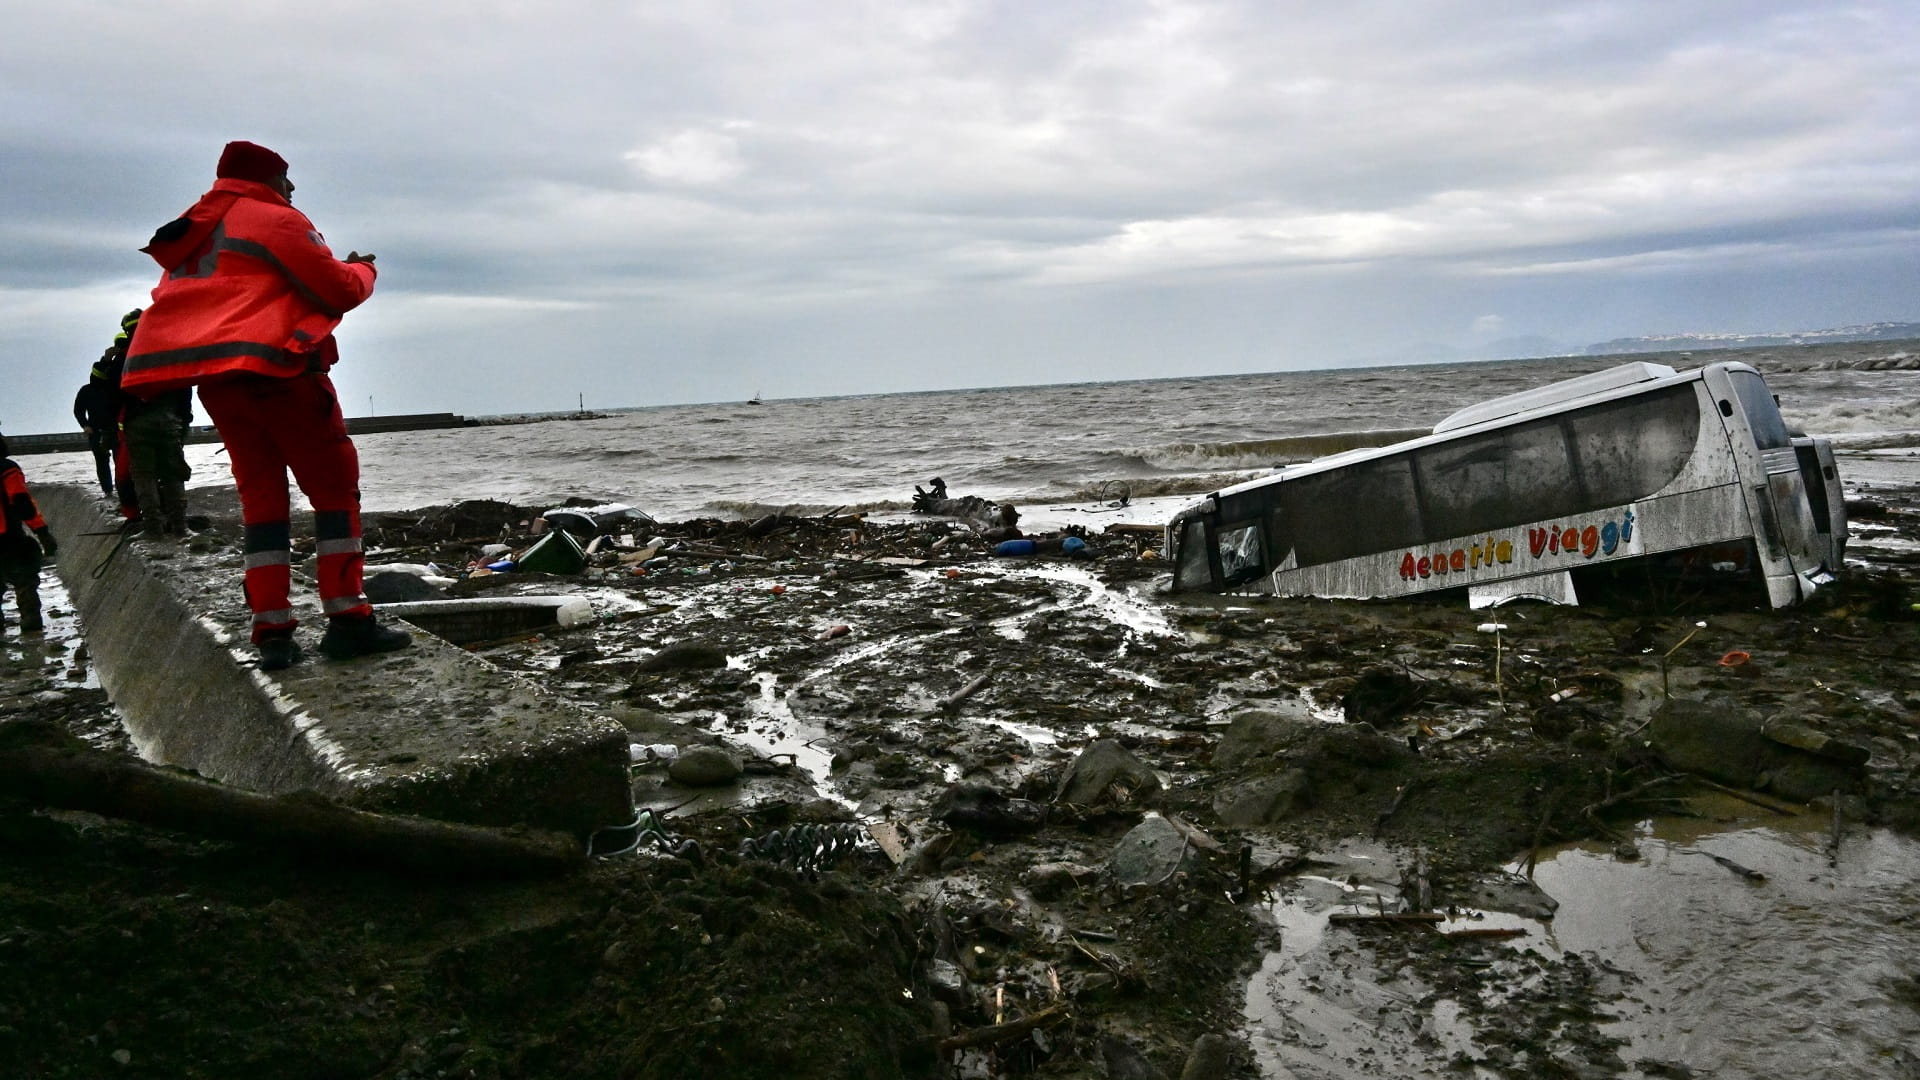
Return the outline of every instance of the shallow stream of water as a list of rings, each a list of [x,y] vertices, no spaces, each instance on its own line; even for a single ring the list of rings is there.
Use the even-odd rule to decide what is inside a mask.
[[[1623,1041],[1617,1053],[1630,1066],[1659,1063],[1722,1080],[1823,1076],[1909,1078],[1920,1075],[1920,842],[1881,831],[1849,828],[1833,858],[1830,815],[1776,816],[1748,807],[1729,819],[1723,805],[1716,817],[1648,820],[1633,837],[1641,858],[1623,861],[1607,845],[1579,845],[1543,852],[1532,880],[1560,905],[1550,921],[1491,911],[1462,913],[1437,929],[1524,930],[1502,946],[1517,958],[1528,949],[1551,962],[1578,954],[1618,992],[1600,1032]],[[1271,910],[1284,940],[1247,987],[1248,1029],[1264,1076],[1297,1078],[1493,1076],[1470,1011],[1405,970],[1376,971],[1350,931],[1328,924],[1332,914],[1397,908],[1402,872],[1389,852],[1354,849],[1336,854],[1335,868],[1293,882]],[[1712,856],[1765,876],[1753,880]],[[1515,982],[1534,978],[1516,964]]]

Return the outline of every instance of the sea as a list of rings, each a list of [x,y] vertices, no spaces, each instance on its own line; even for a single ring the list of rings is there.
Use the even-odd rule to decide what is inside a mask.
[[[631,505],[662,521],[834,512],[907,513],[916,489],[940,477],[953,497],[971,495],[1053,514],[1029,526],[1093,513],[1117,520],[1160,521],[1194,496],[1326,453],[1414,436],[1463,406],[1630,361],[1662,363],[1684,370],[1717,360],[1745,360],[1766,373],[1790,426],[1830,438],[1843,452],[1843,478],[1907,457],[1920,442],[1920,370],[1867,370],[1868,364],[1919,366],[1920,342],[1869,343],[1616,356],[1570,357],[676,405],[537,416],[494,417],[476,426],[356,436],[362,463],[362,503],[369,511],[399,511],[473,499],[495,499],[539,509],[571,499]],[[34,456],[26,465],[31,481],[90,482],[94,470],[87,454]],[[196,486],[231,482],[218,444],[188,447]],[[1899,461],[1910,473],[1920,461]]]

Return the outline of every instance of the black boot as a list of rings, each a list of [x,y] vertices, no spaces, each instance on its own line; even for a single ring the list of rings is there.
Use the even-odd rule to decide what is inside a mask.
[[[142,477],[134,480],[136,500],[142,511],[141,520],[144,534],[150,537],[158,537],[164,534],[164,521],[160,484],[156,479]]]
[[[282,631],[270,631],[263,635],[257,644],[260,659],[259,666],[262,671],[276,671],[288,668],[302,658],[302,652],[292,629]]]
[[[160,482],[158,494],[163,530],[169,537],[186,537],[186,490],[184,481],[169,479]]]
[[[37,590],[33,588],[17,588],[15,597],[20,617],[20,633],[23,637],[41,634],[44,630],[41,603]]]
[[[398,628],[380,626],[372,615],[348,615],[328,618],[328,627],[319,645],[321,653],[331,659],[342,660],[392,651],[410,646],[413,642],[410,634]]]

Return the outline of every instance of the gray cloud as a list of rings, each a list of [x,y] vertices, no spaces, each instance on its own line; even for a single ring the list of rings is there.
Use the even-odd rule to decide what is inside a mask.
[[[380,253],[380,291],[342,332],[356,394],[485,412],[516,408],[515,363],[547,351],[568,382],[595,383],[633,403],[1032,381],[1052,364],[1115,377],[1342,363],[1500,332],[1583,343],[1643,331],[1916,318],[1911,298],[1884,283],[1914,272],[1909,230],[1920,209],[1920,78],[1909,58],[1920,15],[1910,4],[1617,0],[1494,11],[1454,0],[1335,6],[1229,2],[857,2],[670,10],[603,0],[440,4],[373,2],[130,5],[81,0],[13,10],[0,52],[0,347],[21,374],[8,428],[61,426],[76,371],[155,272],[134,249],[206,187],[221,143],[251,137],[291,160],[301,203],[336,246]],[[489,378],[450,386],[445,357]]]

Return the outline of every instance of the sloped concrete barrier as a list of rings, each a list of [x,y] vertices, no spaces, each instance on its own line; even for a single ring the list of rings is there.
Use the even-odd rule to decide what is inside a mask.
[[[101,683],[123,716],[139,754],[151,761],[187,768],[228,784],[267,794],[309,789],[351,805],[485,825],[525,824],[580,833],[632,820],[626,732],[618,723],[559,700],[530,683],[417,629],[412,649],[346,662],[322,660],[315,647],[324,624],[312,586],[296,575],[294,599],[307,659],[282,672],[260,672],[248,636],[240,539],[234,532],[203,534],[197,553],[180,544],[134,538],[115,554],[118,520],[107,503],[82,485],[35,485],[34,495],[60,543],[57,568],[86,627],[86,637]]]

